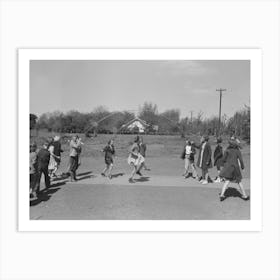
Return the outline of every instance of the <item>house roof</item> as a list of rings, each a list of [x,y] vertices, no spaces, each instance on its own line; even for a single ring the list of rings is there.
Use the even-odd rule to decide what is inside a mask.
[[[143,120],[137,117],[135,117],[135,118],[126,123],[122,125],[122,129],[123,128],[130,125],[131,124],[136,121],[138,121],[144,126],[148,126],[148,124]]]

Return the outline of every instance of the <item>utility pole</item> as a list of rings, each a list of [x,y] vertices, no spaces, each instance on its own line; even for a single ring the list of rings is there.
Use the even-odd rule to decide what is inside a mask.
[[[226,89],[219,88],[221,89],[216,89],[216,92],[217,90],[220,94],[219,109],[219,118],[218,131],[217,135],[220,136],[220,132],[221,120],[221,111],[222,99],[222,95],[223,91],[226,91]]]
[[[192,132],[193,128],[193,111],[190,111],[191,115],[191,121],[190,119],[191,123],[191,134],[193,131]]]

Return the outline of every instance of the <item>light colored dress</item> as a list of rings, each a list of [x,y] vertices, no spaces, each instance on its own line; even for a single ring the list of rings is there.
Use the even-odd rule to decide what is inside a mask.
[[[129,154],[128,159],[128,163],[129,165],[140,166],[145,160],[145,158],[141,155],[139,151],[139,147],[137,143],[134,143],[131,148],[131,152]]]
[[[54,151],[54,147],[55,146],[51,145],[48,150],[50,153],[50,159],[48,167],[49,170],[53,170],[57,167],[57,163],[54,156],[53,155]]]

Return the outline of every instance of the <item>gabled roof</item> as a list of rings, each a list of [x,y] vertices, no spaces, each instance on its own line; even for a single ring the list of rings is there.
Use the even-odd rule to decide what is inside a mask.
[[[144,126],[148,126],[148,124],[143,120],[138,117],[135,117],[135,118],[126,123],[122,125],[122,129],[123,128],[130,125],[131,124],[136,121],[138,121]]]

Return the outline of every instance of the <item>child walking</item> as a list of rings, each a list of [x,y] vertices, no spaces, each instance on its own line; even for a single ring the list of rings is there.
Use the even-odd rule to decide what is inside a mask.
[[[244,169],[244,165],[242,156],[240,151],[238,142],[235,140],[231,139],[230,141],[229,139],[229,145],[224,154],[223,160],[224,162],[224,166],[220,174],[220,177],[225,179],[225,182],[222,189],[220,196],[220,201],[222,201],[226,199],[225,193],[227,189],[230,182],[234,182],[238,184],[240,191],[242,196],[240,197],[244,200],[249,200],[249,196],[247,196],[242,183],[242,175],[240,169]]]
[[[198,177],[194,163],[195,148],[193,143],[187,139],[186,140],[186,144],[182,153],[181,158],[185,160],[185,171],[183,175],[186,178],[192,177],[198,179]]]
[[[38,171],[38,161],[37,152],[36,154],[37,147],[36,143],[32,143],[30,146],[30,169],[29,167],[30,173],[30,194],[35,200],[37,197],[37,191],[36,187],[38,182],[37,183]]]
[[[209,168],[212,168],[212,161],[211,159],[212,153],[210,144],[208,143],[209,137],[207,136],[202,136],[200,145],[195,145],[195,147],[199,149],[199,154],[197,162],[197,166],[202,169],[202,179],[199,181],[203,184],[208,184],[209,180],[211,183],[212,181],[209,175]]]
[[[50,158],[50,153],[48,150],[49,143],[47,142],[46,141],[43,145],[43,146],[39,151],[37,155],[38,163],[38,172],[36,188],[35,192],[38,194],[40,190],[40,185],[42,174],[44,174],[45,184],[46,189],[50,187],[50,180],[49,176],[48,169]]]
[[[105,162],[106,166],[102,172],[101,175],[105,177],[106,177],[106,173],[108,170],[108,178],[111,179],[112,179],[112,175],[111,174],[113,167],[113,158],[115,154],[115,149],[113,144],[113,140],[111,139],[102,151],[105,153]]]
[[[217,139],[217,145],[214,151],[214,166],[216,166],[218,174],[214,181],[216,183],[220,183],[222,180],[220,176],[221,169],[223,165],[223,149],[221,145],[222,141],[222,139],[223,138],[219,137]]]

